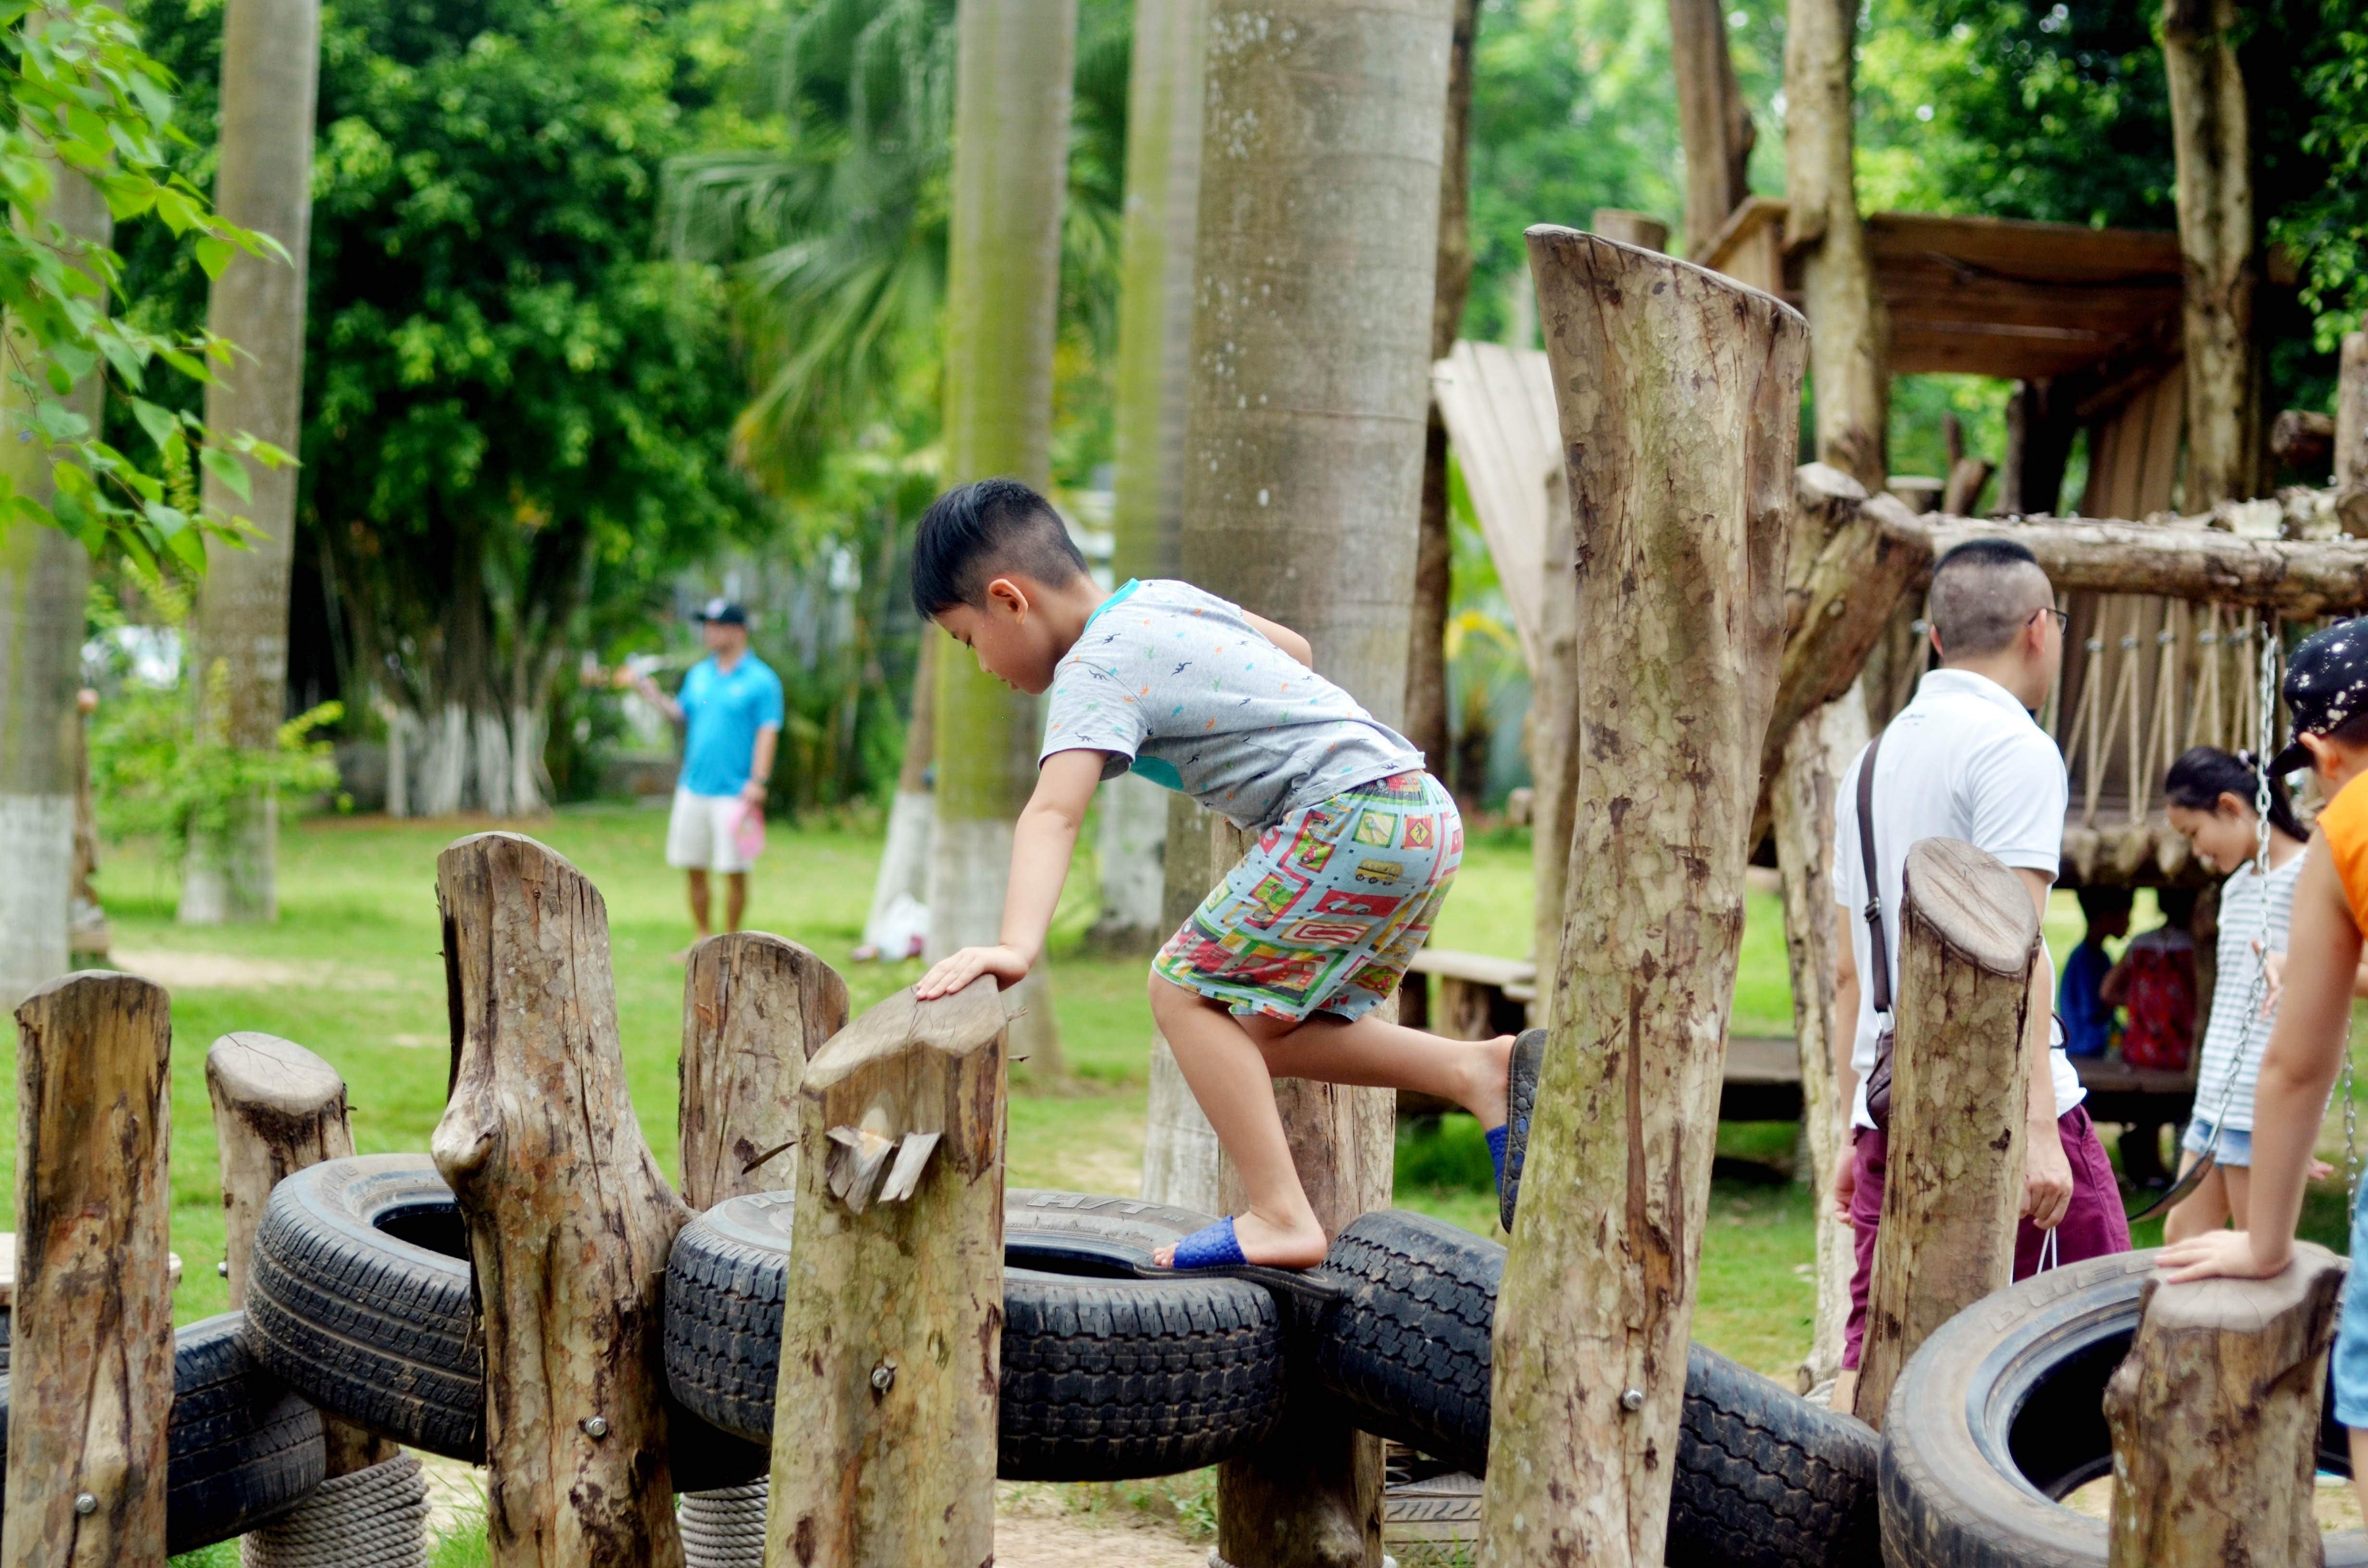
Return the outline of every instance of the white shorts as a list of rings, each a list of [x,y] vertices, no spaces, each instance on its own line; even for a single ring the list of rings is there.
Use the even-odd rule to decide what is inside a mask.
[[[697,794],[678,786],[674,797],[667,832],[666,856],[670,868],[705,869],[720,873],[746,872],[751,863],[739,850],[735,835],[748,806],[741,795],[713,796]]]

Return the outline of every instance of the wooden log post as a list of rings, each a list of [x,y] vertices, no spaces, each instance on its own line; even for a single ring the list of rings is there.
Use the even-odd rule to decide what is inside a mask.
[[[2252,189],[2248,97],[2233,35],[2242,17],[2237,0],[2163,0],[2161,39],[2174,151],[2176,211],[2183,272],[2182,335],[2186,381],[2186,502],[2197,509],[2262,494],[2261,363],[2254,326],[2255,297],[2261,273]]]
[[[993,979],[984,977],[955,995],[924,1003],[904,990],[864,1013],[807,1063],[801,1096],[795,1241],[786,1273],[766,1555],[767,1568],[900,1568],[921,1563],[982,1568],[992,1560],[1001,1325],[1005,1013]]]
[[[563,857],[524,835],[492,832],[458,839],[438,857],[438,890],[454,1042],[453,1089],[430,1149],[466,1220],[484,1319],[488,1534],[492,1568],[680,1568],[683,1560],[672,1500],[662,1358],[663,1278],[673,1236],[689,1217],[643,1141],[628,1092],[618,1028],[605,903],[588,880]]]
[[[206,1077],[214,1119],[227,1234],[224,1259],[230,1307],[242,1308],[256,1232],[270,1192],[281,1178],[316,1164],[354,1154],[346,1085],[336,1071],[313,1051],[266,1032],[241,1031],[220,1037],[206,1058]],[[399,1451],[396,1444],[324,1415],[328,1476],[344,1475],[392,1459]]]
[[[1686,255],[1702,258],[1736,206],[1748,195],[1748,168],[1757,134],[1731,61],[1725,9],[1715,0],[1668,0],[1672,65],[1679,107],[1679,128],[1687,174],[1683,230]]]
[[[2299,1242],[2291,1266],[2269,1280],[2219,1278],[2176,1285],[2150,1277],[2144,1287],[2141,1324],[2131,1349],[2108,1383],[2103,1403],[2115,1455],[2108,1542],[2112,1568],[2226,1568],[2231,1564],[2317,1564],[2325,1559],[2313,1502],[2328,1348],[2336,1332],[2346,1263],[2321,1245]]]
[[[173,1399],[174,1357],[168,1265],[169,1007],[164,989],[128,973],[72,973],[35,989],[17,1009],[19,1133],[16,1196],[17,1222],[5,1521],[0,1521],[0,1562],[13,1568],[162,1568],[165,1559],[168,1416]]]
[[[1877,290],[1854,180],[1854,55],[1859,8],[1854,0],[1789,0],[1784,55],[1786,194],[1784,248],[1801,257],[1804,308],[1811,324],[1816,460],[1849,473],[1870,491],[1881,489],[1887,476],[1888,317]],[[1780,745],[1790,729],[1774,732]]]
[[[681,1196],[693,1210],[704,1210],[734,1196],[796,1187],[799,1095],[807,1061],[848,1022],[848,998],[845,982],[823,959],[798,944],[766,933],[742,932],[707,937],[693,948],[686,971],[678,1118]]]
[[[1964,1307],[2010,1283],[2021,1191],[2030,1057],[2024,1043],[2032,964],[2040,952],[2038,918],[2021,880],[1993,857],[1958,840],[1924,839],[1907,849],[1900,915],[1893,1091],[1885,1187],[1855,1407],[1860,1417],[1880,1426],[1898,1373],[1932,1331]]]
[[[2346,532],[2355,537],[2368,536],[2368,332],[2346,335],[2340,348],[2337,404],[2334,415],[2333,478],[2339,516]]]
[[[1691,265],[1565,229],[1539,226],[1528,234],[1573,494],[1579,606],[1580,751],[1583,812],[1571,858],[1549,1045],[1493,1337],[1495,1376],[1482,1560],[1510,1567],[1576,1562],[1639,1568],[1662,1562],[1742,912],[1747,832],[1775,682],[1806,324],[1779,301]]]

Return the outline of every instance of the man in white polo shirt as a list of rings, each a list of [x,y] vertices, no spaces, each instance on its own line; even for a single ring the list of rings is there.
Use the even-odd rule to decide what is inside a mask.
[[[2061,669],[2064,627],[2048,578],[2026,548],[2006,540],[1981,540],[1952,549],[1935,568],[1928,615],[1941,667],[1923,676],[1914,699],[1879,736],[1872,801],[1876,865],[1891,986],[1896,996],[1904,861],[1912,844],[1928,837],[1958,838],[1987,852],[2016,871],[2042,917],[2057,869],[2069,787],[2060,750],[2032,719]],[[2016,1278],[2035,1272],[2046,1232],[2055,1231],[2061,1263],[2131,1249],[2113,1171],[2081,1102],[2085,1093],[2052,1025],[2052,962],[2035,964],[2025,1040],[2034,1062],[2028,1093],[2024,1203],[2016,1250]],[[1854,1031],[1837,1030],[1837,1078],[1853,1101],[1852,1157],[1839,1163],[1834,1200],[1856,1230],[1856,1264],[1842,1376],[1834,1407],[1851,1407],[1885,1173],[1885,1138],[1868,1113],[1863,1079],[1874,1064],[1880,1025],[1862,976],[1873,963],[1857,797],[1863,751],[1838,788],[1835,879],[1840,930],[1837,1018],[1855,1018]]]

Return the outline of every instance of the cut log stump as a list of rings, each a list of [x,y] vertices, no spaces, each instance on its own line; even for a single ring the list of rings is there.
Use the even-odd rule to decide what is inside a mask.
[[[169,1007],[164,989],[130,974],[89,971],[67,975],[38,988],[17,1007],[19,1122],[16,1201],[17,1220],[5,1521],[0,1521],[0,1562],[10,1568],[161,1568],[165,1561],[168,1417],[173,1398],[174,1352],[168,1274]]]
[[[845,982],[824,960],[797,943],[765,933],[743,932],[708,937],[693,947],[686,972],[678,1125],[682,1197],[691,1209],[702,1211],[734,1196],[796,1187],[799,1095],[808,1060],[847,1025],[848,1000]]]
[[[2328,1346],[2335,1334],[2346,1265],[2328,1249],[2303,1242],[2286,1271],[2268,1280],[2212,1279],[2175,1285],[2149,1278],[2142,1300],[2142,1324],[2130,1351],[2107,1385],[2103,1407],[2112,1435],[2114,1483],[2109,1527],[2112,1568],[2229,1568],[2233,1565],[2317,1564],[2323,1561],[2322,1539],[2312,1505]]]
[[[766,1552],[767,1568],[899,1568],[920,1563],[984,1568],[993,1557],[1001,1326],[1005,1013],[994,979],[983,977],[957,994],[924,1003],[904,990],[864,1013],[807,1062],[801,1096],[795,1243],[787,1261]]]
[[[492,1568],[680,1568],[683,1559],[672,1502],[662,1359],[663,1278],[673,1237],[689,1212],[667,1186],[641,1133],[628,1093],[618,1028],[605,905],[593,885],[563,857],[526,836],[490,832],[458,840],[438,857],[438,883],[455,1052],[453,1090],[430,1149],[466,1220],[484,1324],[487,1526]]]
[[[2039,924],[2029,892],[2016,874],[1990,855],[1961,841],[1932,838],[1909,846],[1904,874],[1888,1167],[1856,1398],[1856,1414],[1879,1426],[1900,1371],[1931,1332],[1964,1308],[2010,1283],[2022,1184],[2030,1060],[2024,1045],[2032,967],[2039,951]]]
[[[227,1234],[224,1263],[231,1308],[242,1308],[256,1227],[273,1187],[285,1176],[322,1162],[353,1155],[346,1085],[335,1069],[310,1050],[270,1034],[243,1030],[219,1038],[209,1051],[205,1069],[216,1131]],[[328,1477],[349,1474],[393,1459],[399,1451],[396,1444],[324,1415]]]

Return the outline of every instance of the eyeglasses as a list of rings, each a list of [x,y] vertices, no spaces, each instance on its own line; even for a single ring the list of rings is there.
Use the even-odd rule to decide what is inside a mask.
[[[2055,617],[2060,632],[2068,633],[2070,617],[2066,611],[2050,607],[2044,607],[2040,609],[2033,611],[2032,617],[2027,619],[2025,624],[2044,614]]]

